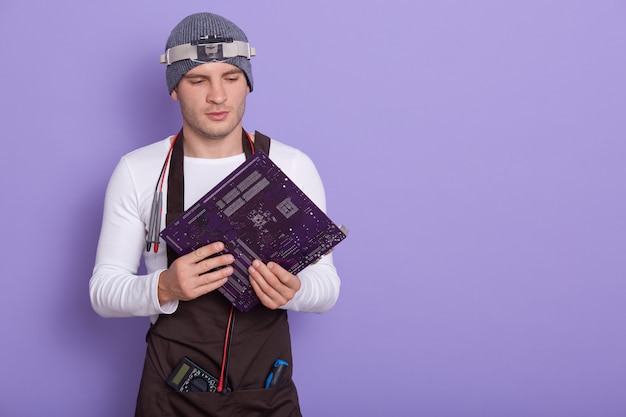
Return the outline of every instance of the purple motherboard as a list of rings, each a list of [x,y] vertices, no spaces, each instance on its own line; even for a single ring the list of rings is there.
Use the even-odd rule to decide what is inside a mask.
[[[234,273],[219,290],[240,311],[250,311],[259,301],[248,279],[248,268],[255,258],[265,262],[274,261],[290,272],[296,274],[328,252],[346,237],[346,233],[334,224],[264,153],[258,151],[248,159],[182,215],[163,230],[160,235],[178,254],[183,255],[214,241],[223,241],[226,251],[234,256]]]

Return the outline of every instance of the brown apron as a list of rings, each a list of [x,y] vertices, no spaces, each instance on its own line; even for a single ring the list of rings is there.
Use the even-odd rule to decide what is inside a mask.
[[[283,310],[270,310],[259,304],[247,313],[235,311],[228,366],[227,384],[232,391],[227,393],[179,392],[167,385],[167,379],[183,357],[187,357],[218,379],[221,371],[225,336],[231,307],[230,302],[216,290],[192,301],[180,301],[177,311],[170,315],[162,314],[148,332],[146,357],[137,400],[136,417],[220,416],[269,416],[282,417],[301,416],[296,388],[292,380],[292,366],[287,367],[287,374],[279,387],[265,389],[265,380],[275,361],[280,358],[292,364],[291,346],[287,313]],[[166,223],[168,224],[183,212],[184,182],[183,171],[183,139],[181,131],[172,151],[168,181]],[[268,154],[270,139],[256,131],[254,146]],[[242,132],[242,142],[247,159],[254,152],[245,132]],[[178,257],[168,246],[168,266]]]

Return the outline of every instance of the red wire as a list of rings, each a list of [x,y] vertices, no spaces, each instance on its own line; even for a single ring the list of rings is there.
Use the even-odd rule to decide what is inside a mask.
[[[231,307],[227,326],[224,344],[222,362],[220,376],[217,389],[217,392],[222,392],[224,388],[225,382],[225,371],[227,363],[227,358],[229,349],[229,345],[231,334],[230,335],[231,329],[231,324],[233,319],[234,311],[234,305],[231,305]]]
[[[251,147],[252,154],[256,153],[255,152],[254,143],[251,138],[248,132],[246,131],[245,131],[247,138]]]
[[[167,167],[171,158],[171,153],[172,155],[174,145],[176,141],[178,138],[178,134],[177,134],[172,141],[171,145],[166,158],[165,165],[163,171],[163,175],[161,177],[160,185],[160,189],[162,192],[164,181],[165,176],[164,174],[167,170]]]

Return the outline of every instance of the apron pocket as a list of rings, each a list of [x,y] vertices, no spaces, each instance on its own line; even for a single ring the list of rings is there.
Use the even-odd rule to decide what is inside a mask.
[[[207,417],[239,417],[243,416],[250,417],[301,417],[297,394],[294,383],[290,381],[284,387],[269,389],[241,390],[225,394],[217,393],[200,393],[196,392],[184,393],[169,390],[159,393],[157,400],[164,412],[163,417],[183,416],[188,417],[198,416]]]

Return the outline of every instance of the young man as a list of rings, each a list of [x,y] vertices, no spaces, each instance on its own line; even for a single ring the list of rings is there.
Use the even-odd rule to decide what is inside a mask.
[[[181,257],[166,249],[151,232],[151,218],[162,210],[159,230],[189,207],[243,162],[262,138],[245,131],[242,126],[246,97],[254,89],[250,61],[254,53],[243,31],[230,21],[216,14],[200,13],[186,17],[170,33],[162,60],[167,65],[166,76],[170,96],[180,104],[183,126],[178,134],[124,155],[113,173],[106,194],[102,227],[93,275],[90,281],[90,295],[93,308],[103,317],[150,316],[152,325],[149,331],[146,358],[138,396],[136,415],[155,417],[163,415],[206,416],[230,415],[299,416],[298,396],[292,380],[291,348],[286,310],[322,313],[331,308],[338,297],[340,281],[329,254],[295,276],[272,261],[265,264],[255,259],[249,267],[249,280],[261,303],[248,312],[234,311],[230,302],[217,291],[232,273],[233,255],[221,253],[223,242],[213,242]],[[324,211],[325,197],[322,183],[313,162],[299,150],[272,139],[269,157]],[[191,366],[180,361],[187,358],[219,381],[215,392],[180,392],[167,382],[180,383],[184,372]],[[265,389],[268,374],[278,358],[288,364],[278,387]],[[214,391],[196,379],[188,391]],[[163,204],[155,210],[155,191],[162,189]],[[137,273],[142,254],[147,270],[146,276]]]

